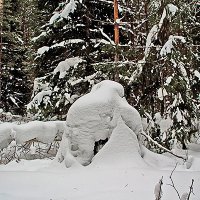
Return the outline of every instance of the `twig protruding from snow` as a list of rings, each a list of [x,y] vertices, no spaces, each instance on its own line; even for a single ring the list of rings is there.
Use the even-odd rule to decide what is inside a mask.
[[[161,200],[161,199],[163,192],[162,191],[163,179],[163,175],[162,177],[159,181],[155,186],[154,192],[155,196],[156,199],[154,200]]]

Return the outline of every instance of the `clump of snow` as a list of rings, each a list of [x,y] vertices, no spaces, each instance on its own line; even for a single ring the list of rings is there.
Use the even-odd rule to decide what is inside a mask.
[[[45,91],[49,90],[48,85],[48,83],[44,82],[44,81],[46,77],[38,77],[40,78],[36,78],[34,79],[33,94],[37,91],[37,92],[43,90],[47,90]]]
[[[72,154],[76,155],[76,158],[81,164],[86,165],[90,163],[94,155],[94,145],[96,141],[103,140],[110,137],[114,129],[117,125],[118,119],[121,117],[124,122],[136,135],[140,135],[143,129],[140,115],[133,107],[129,105],[124,97],[124,90],[122,86],[118,83],[109,80],[105,80],[95,85],[92,89],[90,93],[85,95],[77,100],[71,107],[68,112],[66,122],[67,126],[66,130],[65,137],[69,138],[72,146]]]
[[[166,118],[162,118],[160,121],[159,125],[161,132],[162,133],[166,132],[169,128],[170,129],[171,126],[173,126],[173,122],[171,118],[168,116]]]
[[[47,97],[47,99],[50,95],[51,97],[52,91],[50,90],[46,91],[42,91],[37,94],[27,106],[27,108],[28,110],[32,108],[33,107],[35,107],[37,109],[39,105],[40,105],[43,100],[44,102],[44,103],[48,103],[46,98],[46,102],[45,101],[44,97]]]
[[[164,45],[161,50],[160,53],[161,56],[165,56],[170,53],[171,53],[173,48],[174,48],[174,45],[172,44],[176,44],[176,40],[179,40],[183,43],[187,42],[186,41],[184,37],[180,36],[176,36],[170,35],[168,40]]]
[[[167,4],[166,8],[168,9],[169,13],[169,15],[174,16],[178,10],[178,7],[170,3],[171,4]]]
[[[167,78],[164,85],[168,86],[171,82],[173,78],[174,77],[171,76],[167,77]]]
[[[183,193],[180,200],[187,200],[188,198],[188,193],[186,192],[184,193]]]
[[[159,29],[158,25],[154,25],[151,29],[147,36],[146,42],[145,53],[144,53],[146,58],[147,57],[148,57],[150,50],[150,49],[152,45],[152,41],[156,40],[157,39],[157,35],[159,31]]]
[[[200,81],[200,73],[196,70],[195,69],[194,74]]]
[[[64,61],[61,61],[56,68],[55,68],[53,73],[55,74],[59,72],[60,73],[59,78],[64,78],[67,72],[70,68],[71,67],[75,66],[73,67],[75,67],[84,60],[80,59],[82,58],[76,57],[71,57],[73,58],[68,58]]]
[[[166,18],[170,19],[173,15],[174,16],[178,9],[175,5],[171,4],[167,4],[163,11],[161,18],[158,24],[154,25],[149,32],[147,36],[146,42],[145,53],[144,51],[145,56],[143,57],[147,58],[149,55],[150,49],[153,45],[154,47],[153,41],[157,40],[158,34],[163,24],[165,18]],[[172,42],[174,42],[174,39],[179,39],[183,42],[184,38],[180,36],[170,36],[169,39],[163,47],[161,51],[161,56],[166,55],[168,53],[170,53],[173,46]]]
[[[55,20],[59,18],[60,14],[58,12],[54,12],[54,14],[50,19],[49,23],[52,24],[53,24]]]
[[[36,42],[40,37],[45,36],[46,36],[47,33],[46,32],[42,32],[39,36],[35,37],[34,36],[31,40],[34,42]]]
[[[158,91],[158,98],[161,100],[163,100],[164,97],[168,95],[168,94],[165,88],[159,88]]]
[[[16,101],[16,99],[11,96],[9,96],[10,100],[18,107],[19,107]]]
[[[183,117],[179,108],[177,106],[176,110],[175,115],[178,122],[181,122],[183,119]]]
[[[46,46],[42,46],[44,47],[39,48],[37,52],[38,55],[42,55],[43,54],[47,51],[48,51],[50,47]]]
[[[30,154],[34,155],[35,153],[36,155],[36,147],[32,144],[30,148]]]
[[[83,43],[85,41],[81,39],[70,39],[68,40],[67,41],[66,39],[65,44],[72,44]]]
[[[71,144],[69,140],[66,136],[67,135],[63,135],[62,140],[60,144],[60,147],[56,156],[55,161],[61,162],[60,163],[64,161],[65,166],[68,168],[74,166],[81,166],[80,164],[75,158],[72,154],[71,149]]]
[[[63,10],[60,15],[64,18],[66,18],[67,19],[70,13],[73,13],[75,11],[77,2],[76,0],[70,0],[68,4],[67,4]]]
[[[59,13],[60,12],[55,12],[53,16],[51,18],[49,22],[51,24],[53,24],[56,20],[60,18],[60,17],[68,19],[69,18],[69,14],[71,13],[75,13],[74,12],[77,6],[77,1],[75,0],[70,0],[68,3],[68,0],[66,0],[66,1],[65,5],[66,4],[63,10]]]

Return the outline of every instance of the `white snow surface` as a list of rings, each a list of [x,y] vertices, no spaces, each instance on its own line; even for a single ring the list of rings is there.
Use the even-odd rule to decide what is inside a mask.
[[[75,165],[70,168],[68,168],[51,160],[22,160],[18,163],[15,161],[10,162],[9,164],[0,166],[0,200],[68,200],[66,199],[74,200],[108,200],[112,199],[121,200],[130,200],[135,199],[139,200],[150,199],[155,199],[155,195],[154,192],[159,181],[163,176],[162,192],[163,190],[162,200],[174,200],[178,199],[177,195],[173,188],[169,185],[171,182],[169,177],[175,165],[176,161],[168,156],[160,155],[147,151],[145,154],[144,161],[151,166],[147,167],[140,163],[139,159],[135,159],[124,157],[124,154],[116,154],[113,151],[113,156],[103,158],[103,156],[107,156],[106,152],[111,153],[107,151],[111,146],[105,150],[100,150],[97,163],[92,164],[86,167],[83,167]],[[200,200],[200,194],[199,190],[200,186],[200,159],[199,152],[193,155],[193,168],[186,169],[185,164],[178,164],[172,176],[176,188],[181,196],[189,192],[189,188],[191,184],[192,179],[194,179],[193,191],[195,195],[191,194],[190,200]],[[123,163],[123,165],[116,165],[116,163]],[[114,163],[109,159],[113,159]],[[101,151],[105,152],[100,154]],[[191,154],[192,150],[188,153]],[[133,151],[129,149],[131,153]]]
[[[120,117],[119,119],[116,127],[113,131],[111,137],[104,147],[102,149],[93,159],[91,165],[94,166],[99,166],[103,167],[110,166],[114,165],[120,167],[142,167],[146,169],[147,165],[143,159],[140,154],[140,148],[137,137],[136,136],[134,132],[129,128],[128,127]]]
[[[91,92],[78,99],[71,107],[68,112],[67,117],[66,124],[67,122],[67,128],[65,136],[70,139],[72,145],[72,149],[75,149],[76,152],[72,152],[72,154],[76,154],[76,158],[81,164],[86,165],[90,163],[94,153],[94,145],[96,141],[103,140],[110,137],[113,131],[117,124],[119,117],[121,117],[125,124],[132,130],[132,134],[139,135],[143,130],[140,116],[137,110],[136,110],[131,106],[129,105],[124,97],[124,90],[122,86],[118,83],[109,80],[105,80],[93,86]],[[60,154],[65,157],[62,153]]]
[[[184,198],[190,189],[192,179],[194,179],[193,192],[190,197],[190,200],[200,200],[200,144],[188,144],[188,150],[174,149],[174,153],[188,158],[186,162],[171,155],[166,153],[161,155],[152,152],[140,145],[137,138],[142,130],[139,113],[127,103],[123,97],[124,93],[123,88],[120,84],[110,81],[103,81],[93,87],[90,93],[80,98],[74,103],[69,111],[67,118],[67,126],[65,130],[65,123],[49,122],[34,122],[24,125],[20,125],[12,126],[10,123],[0,124],[0,137],[4,126],[4,133],[17,140],[25,140],[22,131],[29,131],[33,137],[39,137],[44,141],[49,141],[51,137],[45,130],[49,129],[54,130],[55,124],[64,131],[63,137],[58,154],[55,160],[29,160],[13,161],[5,165],[0,165],[0,200],[91,200],[134,200],[155,199],[155,195],[158,195],[159,186],[158,183],[161,178],[163,182],[162,189],[162,200],[176,200],[178,197],[173,187],[170,186],[171,182],[169,178],[174,168],[172,178],[180,196]],[[90,155],[94,141],[108,137],[111,137],[108,141],[93,158],[91,164],[85,167],[80,164],[80,160],[84,161],[88,161],[88,155]],[[44,136],[38,136],[36,128],[45,124],[44,132]],[[64,162],[57,162],[63,156]],[[142,148],[143,157],[139,154]],[[34,147],[31,148],[34,154]],[[11,133],[9,127],[12,127]]]

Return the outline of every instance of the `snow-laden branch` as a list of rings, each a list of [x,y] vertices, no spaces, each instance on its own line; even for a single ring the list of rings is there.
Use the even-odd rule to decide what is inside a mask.
[[[99,29],[101,33],[110,43],[110,44],[115,45],[114,41],[104,32],[102,28],[99,28]]]
[[[147,139],[158,147],[166,152],[167,152],[171,154],[176,157],[183,159],[185,162],[186,160],[186,158],[182,156],[180,156],[176,154],[175,154],[171,151],[168,149],[164,147],[160,144],[154,140],[148,135],[143,131],[141,134],[147,138]]]
[[[66,4],[64,8],[61,12],[60,14],[58,11],[54,12],[54,14],[51,18],[49,22],[51,24],[52,24],[58,19],[61,17],[67,19],[69,18],[69,14],[72,13],[74,13],[75,9],[76,9],[77,5],[78,2],[75,0],[70,0],[69,3]]]
[[[176,40],[179,40],[183,43],[187,42],[186,41],[184,37],[182,36],[176,36],[170,35],[168,40],[164,45],[161,50],[160,53],[161,56],[165,56],[170,53],[171,53],[173,48],[174,48],[173,44],[176,44]]]

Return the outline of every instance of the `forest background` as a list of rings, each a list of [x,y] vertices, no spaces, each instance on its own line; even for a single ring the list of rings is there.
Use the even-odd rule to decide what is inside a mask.
[[[76,99],[89,92],[93,85],[105,79],[117,81],[123,85],[127,101],[139,111],[145,124],[145,131],[156,141],[170,150],[175,145],[180,145],[184,150],[188,142],[199,139],[199,116],[200,88],[199,49],[200,41],[199,32],[200,2],[195,0],[163,0],[159,1],[155,0],[118,0],[119,19],[114,22],[113,1],[101,0],[60,0],[56,1],[50,0],[0,0],[0,7],[0,101],[1,115],[2,121],[8,112],[14,115],[18,115],[36,120],[65,120],[67,111]],[[117,23],[120,31],[119,39],[120,43],[116,45],[114,41],[114,27]],[[167,124],[164,129],[162,123]]]

